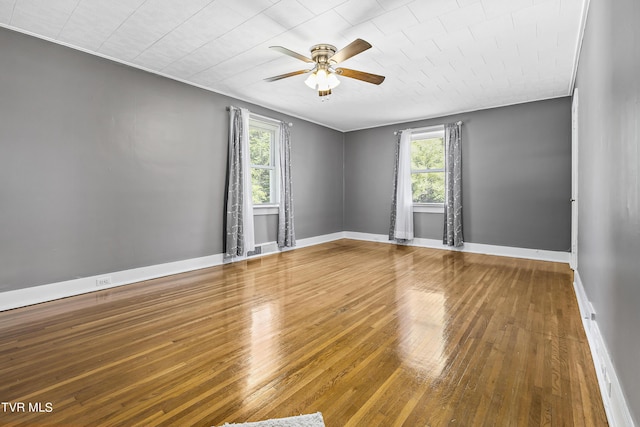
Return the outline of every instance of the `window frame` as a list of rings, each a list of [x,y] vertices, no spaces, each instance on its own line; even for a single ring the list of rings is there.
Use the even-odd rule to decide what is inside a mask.
[[[266,203],[253,203],[254,211],[254,215],[266,215],[277,214],[280,200],[279,175],[279,146],[280,132],[279,121],[266,117],[254,114],[250,114],[249,121],[249,132],[255,128],[272,132],[271,147],[271,158],[270,165],[257,165],[250,162],[250,172],[254,169],[259,169],[270,170],[272,178],[270,188],[270,202]],[[249,146],[251,146],[251,140],[249,140]]]
[[[412,145],[414,141],[435,138],[442,138],[444,144],[444,125],[435,125],[437,126],[432,126],[414,129],[411,130],[411,137],[410,142]],[[413,202],[414,212],[423,213],[444,213],[444,203],[432,202],[427,203]],[[412,176],[415,173],[445,173],[445,168],[429,169],[415,169],[411,168],[410,172]]]

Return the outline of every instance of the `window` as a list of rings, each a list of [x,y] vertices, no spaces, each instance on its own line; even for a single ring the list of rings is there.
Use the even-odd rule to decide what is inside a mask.
[[[253,201],[254,205],[273,205],[278,203],[277,150],[277,143],[279,135],[279,130],[278,126],[269,122],[251,117],[249,123],[249,138]]]
[[[414,204],[436,206],[442,206],[445,200],[444,137],[444,128],[441,126],[416,130],[412,133],[411,140],[411,172],[413,200]]]

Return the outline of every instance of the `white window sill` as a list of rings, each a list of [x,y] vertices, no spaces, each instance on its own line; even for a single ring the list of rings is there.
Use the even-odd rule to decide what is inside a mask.
[[[271,215],[278,214],[279,212],[279,206],[277,205],[254,205],[253,210],[253,214],[254,216],[263,215]]]
[[[414,213],[444,213],[444,205],[442,204],[434,203],[432,204],[414,204],[413,209]]]

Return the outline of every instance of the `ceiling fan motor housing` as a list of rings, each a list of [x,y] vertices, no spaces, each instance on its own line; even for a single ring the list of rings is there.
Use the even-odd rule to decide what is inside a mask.
[[[336,53],[337,49],[335,46],[327,44],[319,44],[313,46],[310,48],[311,54],[312,59],[318,64],[328,64],[331,57]]]

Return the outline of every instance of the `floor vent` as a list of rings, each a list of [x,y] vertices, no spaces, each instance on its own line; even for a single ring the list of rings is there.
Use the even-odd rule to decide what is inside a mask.
[[[256,246],[254,250],[255,251],[251,251],[247,252],[247,256],[253,256],[262,254],[262,246]]]

